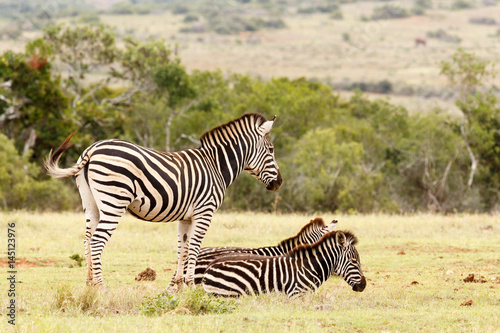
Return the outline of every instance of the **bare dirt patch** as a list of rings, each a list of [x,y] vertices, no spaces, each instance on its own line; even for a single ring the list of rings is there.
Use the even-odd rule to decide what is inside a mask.
[[[134,279],[137,281],[154,281],[156,278],[156,273],[152,268],[148,267],[147,269],[139,273],[137,277]]]
[[[49,267],[54,266],[55,262],[51,260],[31,259],[27,260],[23,258],[17,258],[15,261],[15,267],[18,268],[42,267]],[[9,264],[8,260],[2,259],[0,259],[0,267],[9,267]]]

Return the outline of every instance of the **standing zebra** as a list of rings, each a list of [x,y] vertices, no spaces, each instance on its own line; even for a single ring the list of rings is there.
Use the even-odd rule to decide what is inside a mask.
[[[202,147],[171,153],[160,152],[124,141],[112,139],[96,142],[84,151],[75,165],[66,169],[58,168],[58,162],[63,152],[73,145],[69,142],[73,133],[55,151],[50,153],[45,163],[48,173],[55,178],[75,176],[86,218],[86,230],[84,242],[87,265],[87,284],[104,286],[101,264],[101,255],[106,244],[115,230],[121,218],[127,210],[136,217],[151,222],[165,222],[178,221],[178,265],[174,281],[180,287],[183,283],[192,284],[195,265],[201,243],[215,213],[222,203],[226,190],[244,169],[267,186],[266,190],[278,190],[282,183],[280,172],[274,157],[274,148],[268,136],[275,119],[267,121],[261,114],[246,114],[241,117],[204,133],[200,139]],[[182,265],[187,262],[185,275]]]
[[[326,234],[314,244],[300,245],[285,255],[269,257],[247,254],[223,257],[211,263],[206,270],[203,279],[203,288],[207,292],[225,296],[238,296],[246,293],[252,295],[275,291],[284,292],[290,297],[309,290],[315,290],[333,274],[341,276],[354,290],[359,292],[363,291],[366,285],[366,281],[361,269],[359,256],[355,246],[357,239],[351,232],[333,231]]]
[[[337,224],[337,220],[334,220],[327,226],[322,218],[315,218],[305,225],[296,236],[283,240],[276,246],[271,246],[256,248],[226,247],[201,247],[196,264],[194,276],[194,280],[196,284],[201,283],[206,269],[210,263],[223,256],[232,255],[250,254],[266,256],[272,256],[283,255],[299,245],[306,244],[312,244],[319,240],[322,236],[328,232],[335,230]]]

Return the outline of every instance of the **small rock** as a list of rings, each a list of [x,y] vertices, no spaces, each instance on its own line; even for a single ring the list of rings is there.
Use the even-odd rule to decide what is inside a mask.
[[[420,283],[417,281],[413,281],[412,280],[411,285],[417,285]]]

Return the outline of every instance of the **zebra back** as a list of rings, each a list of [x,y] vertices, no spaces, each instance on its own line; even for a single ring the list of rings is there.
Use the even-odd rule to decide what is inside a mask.
[[[338,221],[334,220],[328,225],[326,225],[323,219],[318,217],[309,222],[300,230],[298,234],[282,241],[276,246],[271,246],[255,248],[229,247],[204,247],[200,249],[195,270],[195,283],[201,283],[206,269],[211,262],[221,257],[230,255],[251,254],[265,256],[276,256],[285,254],[297,246],[303,244],[312,244],[319,240],[322,236],[328,232],[335,230]]]
[[[326,234],[316,243],[300,245],[284,255],[269,257],[246,254],[222,257],[212,262],[206,270],[203,281],[203,288],[208,292],[226,296],[238,296],[242,294],[259,294],[274,291],[284,292],[290,297],[309,290],[315,290],[333,274],[338,274],[356,291],[363,291],[366,285],[366,281],[362,272],[358,253],[354,246],[357,242],[357,238],[350,232],[333,231]]]

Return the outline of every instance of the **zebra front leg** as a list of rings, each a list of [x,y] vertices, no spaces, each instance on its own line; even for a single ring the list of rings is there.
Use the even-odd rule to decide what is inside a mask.
[[[194,216],[192,220],[191,232],[188,251],[187,260],[187,270],[184,277],[184,280],[188,286],[195,286],[194,280],[194,276],[196,264],[201,245],[211,221],[213,213],[202,216]]]
[[[189,243],[191,231],[191,220],[180,220],[178,226],[178,256],[177,267],[174,275],[167,289],[174,292],[182,290],[185,286],[184,274],[186,267],[186,259],[188,252]],[[177,286],[177,289],[174,288]]]

